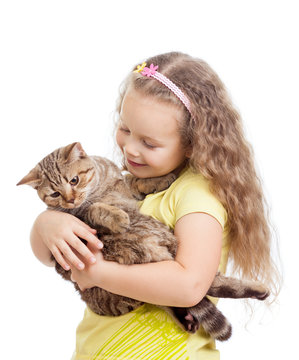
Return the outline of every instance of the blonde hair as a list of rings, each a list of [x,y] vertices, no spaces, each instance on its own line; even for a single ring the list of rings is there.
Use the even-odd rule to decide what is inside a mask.
[[[156,80],[131,72],[122,87],[117,110],[119,114],[125,93],[130,86],[135,90],[160,101],[171,103],[180,108],[183,115],[179,125],[179,129],[183,145],[187,148],[191,146],[192,154],[189,160],[190,167],[195,171],[200,173],[209,180],[212,193],[216,196],[226,209],[228,216],[228,238],[230,249],[229,257],[232,261],[234,272],[238,273],[243,278],[262,281],[272,290],[273,294],[277,293],[279,285],[279,275],[271,255],[271,233],[266,211],[267,207],[264,198],[261,184],[256,172],[251,147],[244,137],[240,115],[233,106],[231,101],[223,84],[215,72],[202,60],[193,58],[183,53],[173,52],[152,57],[146,60],[148,66],[152,63],[159,66],[158,70],[178,86],[191,102],[192,117],[180,100],[165,86]]]

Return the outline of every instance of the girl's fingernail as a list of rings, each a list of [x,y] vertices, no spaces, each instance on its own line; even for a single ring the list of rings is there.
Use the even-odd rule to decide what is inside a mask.
[[[83,269],[84,268],[84,264],[83,263],[79,263],[78,266],[79,269]]]
[[[92,264],[96,262],[96,258],[92,256],[90,259],[90,261]]]
[[[65,269],[66,271],[70,270],[70,266],[69,265],[65,265]]]
[[[97,245],[98,248],[101,249],[103,248],[103,246],[102,242],[98,242]]]

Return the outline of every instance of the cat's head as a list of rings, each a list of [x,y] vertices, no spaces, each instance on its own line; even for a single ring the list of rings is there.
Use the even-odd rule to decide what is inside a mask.
[[[80,143],[76,142],[65,147],[60,148],[48,155],[35,166],[17,185],[27,184],[36,189],[40,198],[50,207],[57,208],[71,209],[80,207],[88,195],[95,173],[94,165],[92,159],[87,156]]]

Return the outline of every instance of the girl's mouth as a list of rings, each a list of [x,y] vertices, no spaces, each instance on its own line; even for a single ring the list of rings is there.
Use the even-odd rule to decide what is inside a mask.
[[[127,160],[128,164],[134,167],[142,167],[147,165],[144,164],[140,164],[132,161],[128,159]]]

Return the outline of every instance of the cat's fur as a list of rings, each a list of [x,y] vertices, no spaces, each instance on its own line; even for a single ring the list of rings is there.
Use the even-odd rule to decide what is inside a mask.
[[[102,252],[105,259],[118,262],[122,264],[133,264],[172,260],[176,254],[177,246],[177,240],[165,225],[149,216],[144,215],[139,212],[136,199],[141,199],[147,194],[164,190],[175,180],[174,174],[170,174],[160,178],[144,179],[138,179],[130,175],[124,177],[118,167],[110,161],[104,158],[93,156],[87,156],[79,143],[74,143],[56,150],[47,156],[17,184],[29,184],[36,189],[41,199],[52,209],[70,213],[76,216],[97,230],[99,236],[104,245]],[[195,332],[201,324],[206,332],[216,339],[225,340],[231,336],[231,326],[227,320],[208,298],[204,297],[200,303],[190,308],[171,308],[172,313],[188,332]],[[82,292],[75,283],[76,288],[87,305],[97,314],[117,316],[128,312],[143,304],[139,301],[111,293],[95,286]],[[216,297],[242,298],[246,297],[264,300],[268,295],[268,291],[262,284],[255,282],[245,282],[229,277],[225,277],[218,272],[207,294]],[[70,280],[70,272],[63,269],[57,262],[56,269],[65,279]]]

